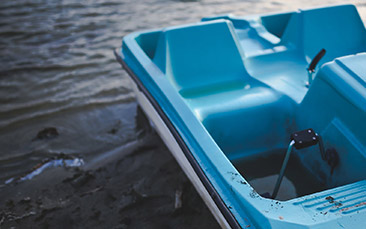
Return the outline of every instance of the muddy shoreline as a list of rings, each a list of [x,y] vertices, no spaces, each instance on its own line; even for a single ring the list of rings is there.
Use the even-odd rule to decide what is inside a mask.
[[[7,228],[218,228],[217,223],[185,175],[155,132],[150,131],[135,142],[133,142],[122,152],[111,155],[111,159],[89,166],[78,168],[56,168],[50,169],[31,180],[12,184],[0,190],[0,228]]]

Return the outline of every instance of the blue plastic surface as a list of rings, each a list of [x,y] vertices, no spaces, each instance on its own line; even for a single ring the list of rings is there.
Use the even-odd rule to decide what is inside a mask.
[[[359,227],[366,222],[366,158],[366,31],[355,7],[351,5],[344,5],[270,15],[259,15],[244,17],[228,15],[204,18],[200,23],[130,34],[124,38],[120,56],[155,99],[174,125],[212,184],[242,227],[261,228],[314,228]],[[259,195],[251,180],[237,166],[239,162],[251,161],[258,164],[258,170],[266,170],[261,163],[262,158],[269,156],[283,157],[292,132],[312,128],[323,137],[325,148],[336,148],[340,162],[332,174],[329,165],[322,159],[317,146],[295,151],[295,156],[307,172],[309,177],[323,184],[325,188],[320,192],[316,191],[283,200],[270,200]],[[323,47],[327,52],[317,68],[314,81],[307,87],[308,75],[307,68],[312,59]],[[299,177],[294,181],[301,184],[303,177]]]

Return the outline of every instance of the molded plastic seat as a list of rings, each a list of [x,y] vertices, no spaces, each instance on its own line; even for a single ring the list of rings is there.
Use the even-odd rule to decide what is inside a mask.
[[[339,57],[352,54],[366,50],[366,31],[355,7],[350,4],[345,6],[336,6],[332,7],[307,10],[301,10],[290,15],[289,21],[283,20],[287,25],[283,33],[281,41],[279,45],[287,47],[286,51],[254,56],[245,61],[248,72],[255,78],[269,85],[275,89],[293,98],[296,102],[300,103],[307,92],[306,82],[308,81],[307,67],[311,60],[322,48],[326,49],[326,53],[317,66]]]
[[[312,171],[316,174],[322,174],[325,183],[330,187],[346,184],[348,182],[363,179],[366,169],[365,165],[366,161],[366,153],[365,149],[366,141],[366,73],[366,53],[361,54],[346,56],[326,64],[321,68],[299,108],[296,122],[300,129],[312,126],[325,140],[325,148],[335,148],[338,152],[342,165],[335,169],[334,174],[331,176],[329,167],[323,163],[322,167],[313,167]],[[299,155],[303,158],[304,163],[314,164],[314,160],[321,161],[319,154],[313,151]],[[337,177],[337,179],[329,179],[332,177]]]
[[[189,96],[189,94],[212,89],[217,90],[223,90],[227,87],[242,85],[249,76],[244,66],[242,51],[238,41],[231,22],[226,20],[218,20],[199,24],[180,27],[174,27],[164,31],[160,38],[157,49],[157,53],[154,57],[154,61],[167,76],[181,94]]]
[[[301,49],[309,62],[323,47],[327,52],[321,62],[322,64],[341,56],[353,54],[366,49],[366,31],[354,5],[344,5],[342,6],[336,6],[332,7],[307,10],[300,10],[299,12],[292,15],[285,30],[282,41],[283,44],[291,43],[298,47],[298,49]]]
[[[230,159],[241,158],[260,152],[264,152],[280,148],[284,148],[288,143],[288,139],[291,129],[291,118],[294,108],[292,100],[270,88],[257,85],[256,86],[219,94],[210,95],[198,98],[189,103],[192,108],[215,140]]]
[[[226,153],[241,153],[247,150],[265,150],[283,146],[288,143],[286,137],[288,128],[283,128],[288,122],[291,112],[292,101],[287,97],[250,77],[244,66],[242,50],[234,30],[232,22],[225,20],[214,20],[196,25],[170,28],[161,35],[154,60],[159,66],[184,98],[189,105],[201,119],[202,122],[221,147],[225,148]],[[264,145],[262,134],[267,131],[269,135]]]

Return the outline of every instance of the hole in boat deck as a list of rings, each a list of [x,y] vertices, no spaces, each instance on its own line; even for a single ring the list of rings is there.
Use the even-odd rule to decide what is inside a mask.
[[[263,196],[264,193],[272,194],[274,189],[283,160],[285,149],[277,152],[271,152],[271,154],[267,154],[250,158],[235,160],[233,164],[241,174],[249,183],[257,193]],[[302,165],[300,160],[294,154],[290,158],[285,174],[276,199],[284,201],[325,190],[327,187],[316,177],[315,177]]]

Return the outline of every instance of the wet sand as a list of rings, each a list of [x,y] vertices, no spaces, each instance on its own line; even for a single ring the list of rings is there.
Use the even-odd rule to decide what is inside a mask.
[[[167,149],[160,142],[159,136],[153,131],[145,134],[138,141],[127,144],[121,152],[111,152],[108,158],[90,166],[69,169],[61,168],[50,169],[32,180],[10,185],[5,189],[0,189],[0,222],[1,228],[138,228],[218,228],[217,223],[192,186]]]

